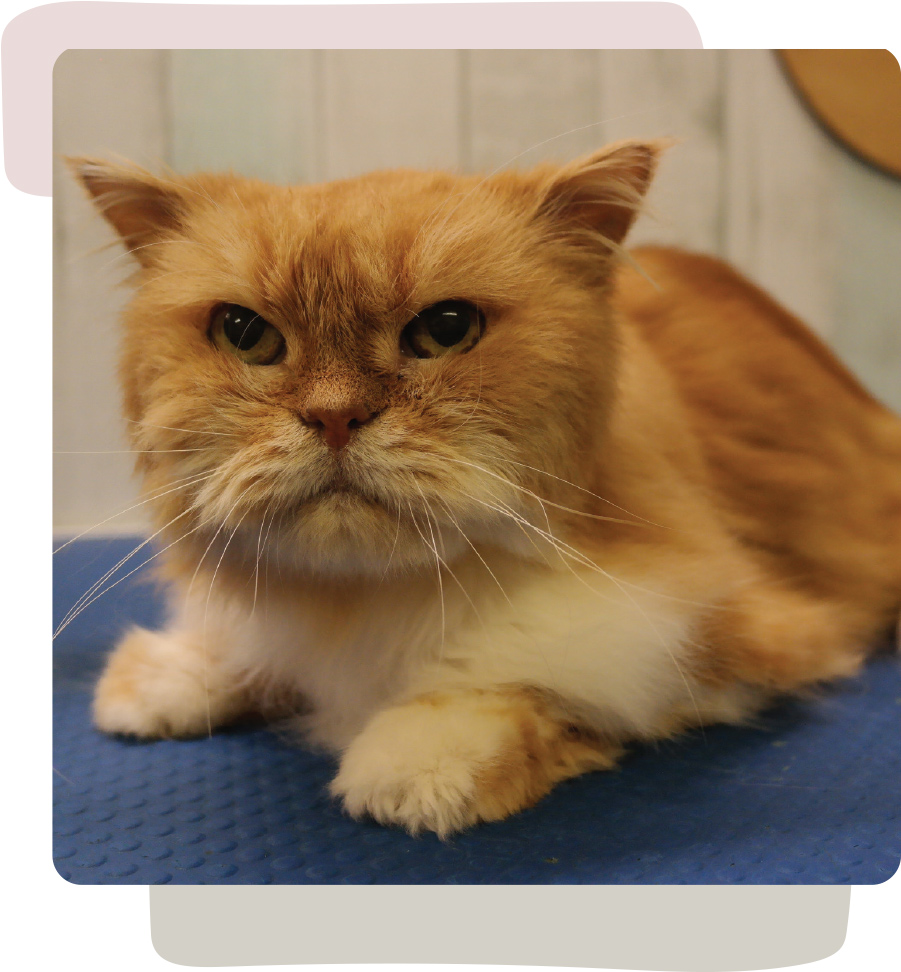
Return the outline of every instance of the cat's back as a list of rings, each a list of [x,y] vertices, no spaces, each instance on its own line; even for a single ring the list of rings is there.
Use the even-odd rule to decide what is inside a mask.
[[[758,405],[794,398],[805,402],[826,397],[837,408],[847,411],[852,420],[860,416],[885,418],[886,411],[810,329],[767,294],[720,259],[671,248],[645,247],[631,251],[636,264],[623,266],[617,280],[617,300],[620,307],[684,384],[686,391],[711,398],[717,390],[729,388],[728,400],[734,408],[741,405],[734,381],[741,379],[740,394],[755,397]]]
[[[805,571],[827,560],[847,560],[862,582],[901,589],[901,421],[872,396],[814,333],[772,298],[720,260],[673,249],[647,247],[632,252],[636,265],[623,265],[617,279],[616,302],[626,327],[635,328],[672,376],[707,461],[713,486],[737,517],[748,540],[791,560],[791,569]],[[838,586],[850,582],[844,571],[833,579]]]
[[[869,449],[887,450],[901,463],[901,421],[873,397],[835,355],[805,324],[722,260],[670,248],[645,247],[631,251],[635,264],[621,267],[616,284],[616,303],[628,325],[637,329],[669,371],[698,423],[710,423],[710,430],[728,425],[735,433],[751,425],[759,438],[796,444],[803,452],[803,443],[825,441],[839,429],[853,430],[867,442]]]

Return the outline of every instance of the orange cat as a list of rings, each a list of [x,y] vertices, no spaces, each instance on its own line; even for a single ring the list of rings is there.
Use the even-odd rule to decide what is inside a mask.
[[[662,144],[625,142],[568,165],[477,177],[396,170],[327,184],[285,188],[229,176],[158,177],[136,168],[72,159],[73,169],[139,262],[137,290],[125,315],[121,370],[125,411],[171,588],[171,621],[161,633],[134,629],[116,649],[98,686],[93,714],[100,729],[146,737],[203,734],[249,711],[292,716],[309,740],[342,755],[332,790],[350,813],[442,835],[528,807],[562,779],[615,764],[626,745],[716,721],[740,722],[781,696],[854,672],[901,606],[901,422],[872,399],[805,326],[721,262],[673,250],[645,249],[625,257],[621,245],[650,181]]]

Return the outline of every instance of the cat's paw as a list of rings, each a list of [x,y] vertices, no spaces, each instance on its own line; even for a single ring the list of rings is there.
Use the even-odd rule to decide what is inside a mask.
[[[382,823],[400,825],[413,834],[429,829],[443,838],[480,822],[500,820],[535,803],[561,779],[592,769],[612,767],[618,751],[589,741],[548,714],[531,693],[513,691],[452,692],[427,696],[378,714],[346,751],[330,792],[342,799],[345,809],[356,818],[368,815]]]
[[[475,737],[482,726],[448,727],[440,720],[441,713],[426,706],[411,705],[382,712],[350,746],[342,759],[339,772],[331,787],[332,794],[341,798],[346,809],[355,819],[368,815],[384,824],[399,824],[413,834],[430,829],[443,837],[472,825],[478,818],[476,806],[477,771],[492,745],[477,744]]]
[[[236,698],[216,679],[216,674],[195,647],[169,635],[135,628],[126,636],[113,653],[96,688],[93,705],[94,726],[106,732],[148,738],[185,737],[206,734],[236,713]]]

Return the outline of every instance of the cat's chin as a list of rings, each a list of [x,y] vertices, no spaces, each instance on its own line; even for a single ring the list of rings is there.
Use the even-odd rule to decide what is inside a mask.
[[[279,566],[300,572],[349,577],[382,577],[387,574],[426,568],[434,570],[440,559],[447,563],[455,560],[469,547],[458,531],[450,531],[422,512],[402,511],[348,488],[329,490],[305,502],[290,520],[283,520],[277,534],[269,537],[266,544],[269,555]]]

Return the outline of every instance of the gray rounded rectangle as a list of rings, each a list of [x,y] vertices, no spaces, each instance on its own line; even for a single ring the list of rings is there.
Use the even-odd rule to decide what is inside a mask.
[[[662,970],[669,972],[735,972],[791,966],[822,960],[842,948],[847,928],[851,888],[820,886],[737,887],[708,886],[678,887],[410,887],[224,887],[172,886],[150,888],[152,943],[160,956],[173,963],[200,967],[303,964],[418,963],[504,965]]]

